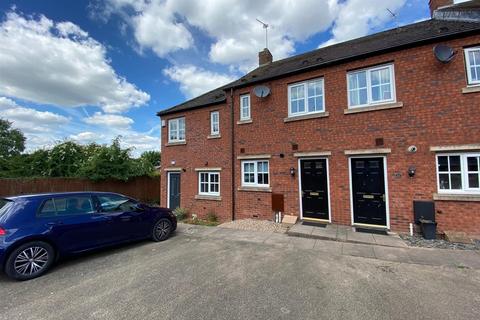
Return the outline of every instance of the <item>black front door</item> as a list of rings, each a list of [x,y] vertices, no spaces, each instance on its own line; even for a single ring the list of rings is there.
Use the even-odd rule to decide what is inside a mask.
[[[353,209],[354,223],[370,224],[375,225],[386,226],[386,201],[385,188],[384,165],[383,158],[380,157],[376,158],[351,158],[352,187],[353,199]]]
[[[180,173],[169,173],[169,208],[173,210],[179,207],[180,207]]]
[[[302,204],[303,218],[311,218],[329,220],[328,188],[327,167],[327,159],[306,159],[300,161],[301,173],[301,184]]]

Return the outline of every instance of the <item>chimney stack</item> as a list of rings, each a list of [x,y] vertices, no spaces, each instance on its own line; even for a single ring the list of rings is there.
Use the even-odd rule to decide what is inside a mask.
[[[273,57],[271,53],[268,48],[266,48],[259,52],[259,66],[261,66],[272,63],[273,61]]]
[[[446,6],[449,6],[454,4],[454,1],[452,0],[429,0],[429,5],[430,9],[431,17],[433,17],[433,12],[439,8]]]

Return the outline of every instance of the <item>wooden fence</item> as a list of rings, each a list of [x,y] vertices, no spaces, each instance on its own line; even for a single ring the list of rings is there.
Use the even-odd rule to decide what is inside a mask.
[[[83,191],[103,191],[120,193],[138,199],[145,202],[152,202],[159,203],[160,195],[160,177],[137,177],[126,182],[115,180],[111,180],[96,182],[87,179],[65,178],[46,178],[24,179],[0,179],[0,197],[3,197],[16,195],[38,193],[60,192]]]

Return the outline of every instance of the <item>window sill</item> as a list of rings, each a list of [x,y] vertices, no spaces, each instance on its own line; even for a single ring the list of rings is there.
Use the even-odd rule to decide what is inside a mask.
[[[165,145],[168,146],[166,147],[171,146],[186,145],[186,141],[180,141],[178,142],[169,142]]]
[[[475,202],[480,202],[480,194],[448,194],[436,193],[434,194],[433,195],[433,200],[442,201],[456,201]]]
[[[480,92],[480,85],[471,85],[464,88],[462,88],[462,93],[464,94]]]
[[[403,107],[403,102],[397,102],[393,103],[389,103],[376,105],[354,108],[345,109],[343,114],[352,114],[357,113],[374,111],[381,110],[392,109],[399,108]]]
[[[215,134],[217,135],[211,135],[207,136],[207,139],[217,139],[221,138],[221,135],[219,134]]]
[[[290,122],[304,120],[327,117],[329,116],[329,112],[318,112],[320,113],[315,113],[304,115],[290,116],[286,118],[284,118],[284,121],[285,123]]]
[[[220,201],[222,200],[221,196],[209,195],[195,195],[195,199],[198,200],[203,200],[216,201]]]
[[[237,121],[237,123],[238,125],[249,124],[253,122],[252,119],[247,119],[249,120],[241,120]]]
[[[242,186],[237,189],[238,191],[255,192],[264,192],[271,193],[272,191],[271,187],[258,187]]]

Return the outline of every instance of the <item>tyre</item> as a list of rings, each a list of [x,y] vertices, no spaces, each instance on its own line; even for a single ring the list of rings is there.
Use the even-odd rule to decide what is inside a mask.
[[[55,251],[50,244],[40,241],[35,241],[24,244],[15,249],[9,256],[6,262],[5,268],[5,272],[10,278],[21,281],[33,279],[42,275],[51,267],[55,259]]]
[[[173,230],[171,221],[169,219],[163,218],[162,218],[154,225],[152,233],[152,237],[154,241],[159,242],[159,241],[163,241],[169,238]]]

